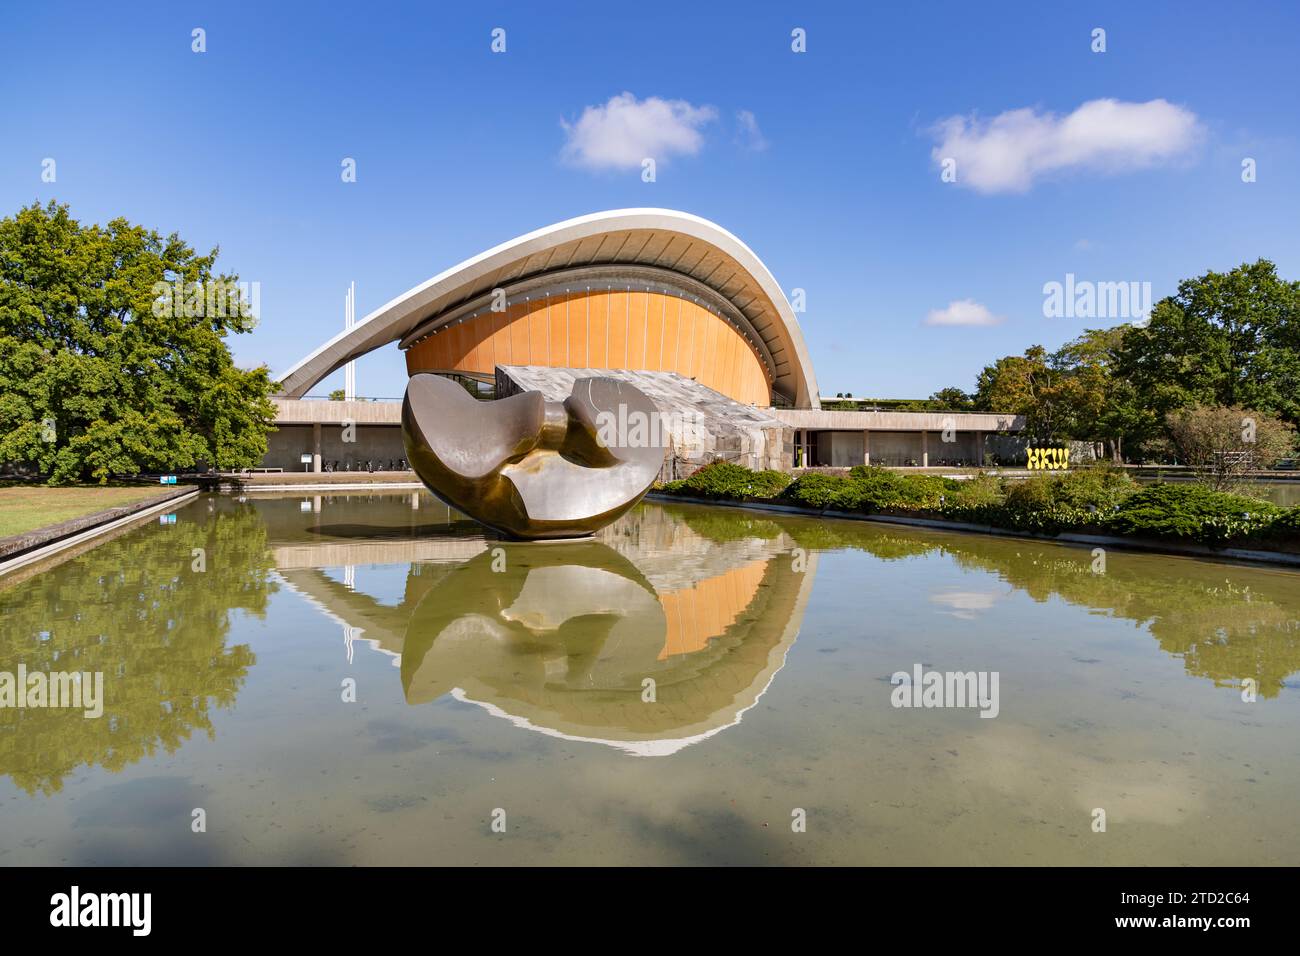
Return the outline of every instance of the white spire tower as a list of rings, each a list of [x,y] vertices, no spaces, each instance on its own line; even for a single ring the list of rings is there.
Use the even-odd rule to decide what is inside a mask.
[[[348,362],[345,366],[344,400],[349,401],[355,401],[356,394],[355,360]],[[355,282],[351,282],[348,291],[345,296],[345,329],[352,329],[355,324]]]

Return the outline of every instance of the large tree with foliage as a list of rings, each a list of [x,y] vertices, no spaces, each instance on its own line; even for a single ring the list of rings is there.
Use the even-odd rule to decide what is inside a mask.
[[[1042,346],[1034,345],[1021,356],[1006,356],[985,367],[978,376],[975,403],[978,408],[1005,414],[1023,415],[1026,419],[1025,434],[1033,443],[1052,441],[1059,437],[1063,395],[1060,377],[1050,360],[1050,356]]]
[[[1140,432],[1145,419],[1133,387],[1118,374],[1116,352],[1123,335],[1123,328],[1088,331],[1051,354],[1037,344],[1020,356],[1006,356],[985,367],[978,377],[975,406],[997,412],[1022,415],[1026,418],[1026,435],[1036,444],[1069,440],[1097,442],[1115,461],[1122,458],[1124,437]]]
[[[118,218],[104,226],[84,225],[71,217],[65,205],[33,205],[0,222],[0,461],[32,465],[53,482],[97,480],[145,471],[183,469],[200,465],[249,466],[261,460],[275,413],[269,397],[274,387],[265,366],[246,371],[234,365],[225,336],[250,331],[254,320],[237,289],[238,276],[214,273],[217,250],[201,256],[174,234],[166,237]],[[222,305],[213,309],[213,297],[202,290],[220,289]],[[160,295],[163,288],[181,290],[181,296]]]
[[[1127,327],[1118,353],[1120,372],[1140,394],[1157,422],[1173,410],[1196,405],[1242,407],[1273,413],[1293,424],[1300,424],[1300,283],[1279,279],[1274,263],[1262,259],[1224,273],[1212,272],[1181,282],[1176,293],[1154,305],[1148,325]]]
[[[974,407],[973,397],[960,388],[950,386],[939,390],[931,395],[927,403],[934,410],[971,411]]]
[[[1090,330],[1053,353],[1034,345],[1021,356],[1007,356],[986,367],[979,376],[976,404],[994,411],[1024,415],[1033,441],[1086,440],[1106,445],[1112,458],[1120,461],[1126,448],[1152,450],[1172,439],[1170,412],[1193,407],[1249,408],[1300,425],[1300,283],[1281,280],[1271,262],[1260,260],[1225,273],[1210,272],[1180,283],[1177,293],[1156,303],[1147,324]]]
[[[1094,442],[1114,461],[1122,461],[1126,439],[1141,439],[1150,435],[1154,428],[1132,384],[1118,373],[1118,351],[1125,333],[1122,327],[1087,331],[1052,354],[1048,362],[1058,373],[1057,400],[1061,407],[1060,427],[1069,439]]]

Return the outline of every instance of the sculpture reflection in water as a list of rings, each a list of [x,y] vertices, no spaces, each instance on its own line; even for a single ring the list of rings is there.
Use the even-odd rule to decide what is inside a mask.
[[[613,527],[600,541],[558,544],[543,549],[515,544],[496,547],[450,569],[427,591],[410,619],[401,650],[401,679],[408,703],[419,704],[449,695],[476,703],[522,727],[556,736],[605,743],[638,755],[667,755],[737,723],[772,681],[796,638],[815,571],[815,555],[804,571],[788,552],[789,540],[740,539],[718,543],[702,538],[660,509],[647,509]]]
[[[565,402],[546,402],[541,392],[528,391],[495,401],[476,401],[459,385],[442,376],[425,373],[410,378],[402,408],[402,437],[413,469],[436,496],[486,526],[516,540],[586,537],[625,513],[642,498],[657,476],[665,456],[656,406],[633,385],[608,378],[578,378]]]

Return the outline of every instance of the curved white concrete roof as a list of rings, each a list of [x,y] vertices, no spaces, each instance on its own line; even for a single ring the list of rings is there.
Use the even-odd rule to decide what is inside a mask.
[[[342,331],[278,377],[284,397],[300,397],[323,378],[357,356],[402,339],[421,326],[491,290],[560,269],[611,264],[649,266],[671,270],[711,287],[741,312],[762,339],[775,364],[774,388],[800,407],[820,408],[815,377],[797,319],[780,286],[762,261],[736,236],[708,220],[683,212],[653,207],[597,212],[548,226],[494,247],[443,272],[371,312],[349,330]]]

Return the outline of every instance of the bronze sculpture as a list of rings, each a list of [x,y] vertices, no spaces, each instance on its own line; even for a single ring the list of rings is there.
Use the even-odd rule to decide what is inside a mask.
[[[480,523],[514,539],[584,538],[625,513],[649,490],[663,462],[665,450],[656,407],[644,393],[629,384],[608,378],[580,378],[564,402],[547,402],[541,392],[532,391],[489,402],[474,399],[460,385],[441,375],[422,373],[411,377],[403,402],[402,431],[409,462],[423,482],[437,497]]]

